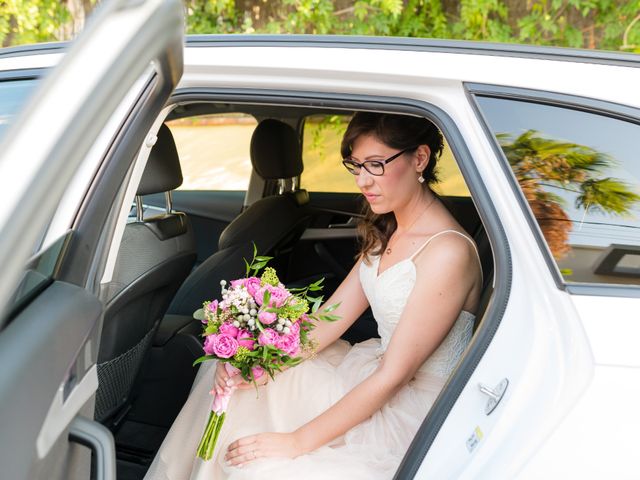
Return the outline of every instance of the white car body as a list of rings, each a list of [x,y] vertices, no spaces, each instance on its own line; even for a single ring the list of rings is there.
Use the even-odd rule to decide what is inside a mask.
[[[152,137],[180,95],[250,96],[254,100],[262,95],[272,102],[280,94],[285,104],[291,98],[359,99],[386,111],[398,105],[437,112],[456,128],[474,164],[461,167],[484,221],[493,218],[490,229],[500,226],[502,237],[489,233],[492,243],[501,237],[507,244],[493,245],[495,252],[508,252],[508,258],[496,259],[495,297],[484,319],[468,350],[468,365],[453,374],[461,389],[446,398],[451,410],[437,410],[443,425],[432,430],[432,441],[414,451],[415,479],[439,479],[638,478],[640,461],[635,453],[635,427],[640,424],[640,350],[636,345],[640,334],[640,286],[629,286],[623,291],[600,286],[568,288],[558,284],[560,274],[542,245],[509,175],[469,95],[483,86],[526,90],[544,95],[565,95],[626,106],[640,113],[640,58],[582,53],[561,50],[386,39],[221,37],[191,39],[184,48],[184,73],[169,104],[154,122],[148,136]],[[66,188],[45,235],[44,248],[70,229],[97,169],[125,114],[142,88],[140,79],[119,104]],[[56,49],[36,55],[0,56],[0,72],[52,68],[64,55]],[[489,397],[478,386],[494,387],[508,378],[506,392],[490,415],[484,412]],[[149,140],[141,149],[129,185],[137,185],[153,141]],[[118,219],[126,217],[136,189],[129,186]],[[112,263],[123,231],[116,228],[108,257]],[[12,181],[12,192],[29,184],[35,174],[22,169],[24,186]],[[0,169],[3,180],[20,176]],[[1,212],[7,216],[18,210],[17,205]],[[101,281],[110,279],[108,266]],[[11,192],[9,201],[20,197]]]

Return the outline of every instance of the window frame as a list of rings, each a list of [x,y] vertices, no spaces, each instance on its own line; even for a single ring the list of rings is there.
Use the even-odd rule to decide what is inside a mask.
[[[423,116],[433,122],[445,136],[468,188],[490,242],[494,261],[494,289],[492,298],[482,318],[478,318],[479,324],[467,351],[424,420],[396,473],[396,478],[413,478],[416,474],[458,398],[468,383],[492,341],[505,314],[512,287],[512,262],[509,242],[490,195],[481,177],[464,137],[455,122],[445,110],[426,101],[412,98],[357,94],[257,89],[184,87],[177,89],[169,100],[168,105],[192,101],[206,101],[308,107],[341,111],[385,111],[393,113]]]
[[[640,286],[632,285],[602,283],[568,282],[564,279],[556,262],[553,257],[536,219],[515,177],[507,159],[478,102],[476,97],[484,97],[532,103],[578,111],[607,117],[640,125],[640,109],[626,105],[591,98],[540,90],[465,82],[464,87],[466,94],[486,137],[490,143],[492,148],[509,183],[545,261],[558,289],[576,295],[623,297],[640,298]]]

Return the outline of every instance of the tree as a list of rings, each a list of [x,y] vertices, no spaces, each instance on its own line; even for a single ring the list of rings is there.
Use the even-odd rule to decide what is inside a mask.
[[[295,33],[379,35],[463,39],[605,49],[640,52],[640,0],[502,0],[184,0],[187,29],[188,33]],[[0,38],[3,46],[34,42],[71,39],[79,30],[98,0],[0,0]]]
[[[497,135],[501,146],[555,258],[560,260],[570,249],[568,241],[572,223],[563,206],[565,200],[544,187],[556,188],[575,194],[575,208],[617,215],[629,214],[635,203],[640,202],[640,195],[636,193],[623,181],[606,176],[606,171],[615,165],[615,161],[608,155],[586,146],[544,137],[534,130],[528,130],[515,138],[507,133]]]
[[[72,38],[82,29],[85,19],[93,9],[96,0],[0,0],[0,40],[2,47],[28,43],[33,43],[50,41],[67,40]]]

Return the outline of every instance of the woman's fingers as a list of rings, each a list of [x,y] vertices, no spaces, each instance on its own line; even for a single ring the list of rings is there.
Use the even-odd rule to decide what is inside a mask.
[[[225,456],[225,459],[229,465],[241,466],[254,460],[260,457],[259,445],[257,436],[253,435],[254,436],[245,437],[235,441],[229,445],[228,450]]]
[[[219,395],[227,394],[231,393],[232,389],[247,389],[254,388],[253,382],[247,381],[239,374],[230,376],[221,362],[217,364],[214,381],[214,385],[215,393]],[[256,385],[261,386],[265,385],[268,381],[268,375],[262,374],[256,381]]]

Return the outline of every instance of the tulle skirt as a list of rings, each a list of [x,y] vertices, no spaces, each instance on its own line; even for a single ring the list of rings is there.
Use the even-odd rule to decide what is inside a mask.
[[[189,397],[169,432],[144,480],[234,480],[264,478],[293,479],[388,479],[392,478],[417,430],[444,384],[446,379],[421,371],[375,414],[340,437],[308,454],[293,459],[281,458],[262,458],[238,468],[225,465],[224,456],[229,444],[238,438],[262,432],[291,432],[322,413],[375,370],[380,360],[380,339],[371,339],[353,346],[341,340],[335,343],[313,358],[278,375],[264,387],[237,391],[233,394],[213,458],[207,462],[195,457],[196,450],[210,411],[215,362],[208,362],[200,368]]]

